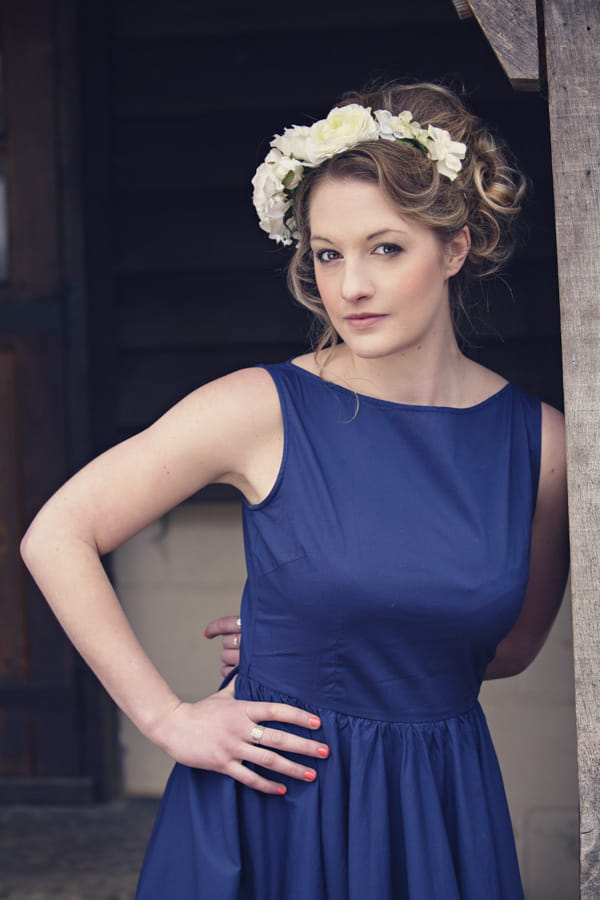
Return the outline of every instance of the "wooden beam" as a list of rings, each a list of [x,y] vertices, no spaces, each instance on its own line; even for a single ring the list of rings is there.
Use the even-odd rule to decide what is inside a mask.
[[[469,2],[469,0],[453,0],[454,5],[457,13],[460,19],[472,18],[474,15],[473,11]]]
[[[475,16],[512,85],[516,90],[538,90],[540,85],[539,75],[538,33],[536,0],[452,0],[460,19]]]
[[[599,65],[597,42],[600,31],[600,7],[596,0],[580,0],[575,11],[571,0],[543,0],[557,237],[569,475],[569,504],[572,557],[572,584],[581,825],[581,900],[596,900],[600,895],[600,618],[598,614],[600,597],[600,337],[600,262],[597,251],[600,244],[600,98],[597,90]]]

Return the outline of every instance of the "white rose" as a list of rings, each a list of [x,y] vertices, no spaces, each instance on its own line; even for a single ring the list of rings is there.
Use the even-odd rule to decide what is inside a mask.
[[[438,172],[453,181],[462,167],[461,160],[465,158],[466,148],[465,143],[453,141],[447,131],[430,125],[427,130],[428,156],[437,163]]]
[[[285,245],[291,244],[290,232],[286,223],[286,217],[291,207],[291,201],[287,200],[281,196],[275,196],[265,203],[260,210],[256,207],[259,214],[259,227],[268,234],[270,238]]]
[[[306,140],[306,159],[310,165],[317,165],[334,155],[348,149],[361,142],[377,139],[379,128],[370,113],[370,109],[356,104],[351,104],[344,107],[336,107],[328,114],[327,118],[316,123],[312,126]]]
[[[283,186],[280,180],[276,177],[275,168],[272,163],[264,162],[258,167],[252,180],[253,192],[253,202],[260,216],[260,211],[269,201],[273,196],[283,192]]]
[[[273,164],[275,176],[284,187],[288,190],[294,190],[300,182],[304,172],[304,165],[296,159],[284,157]]]
[[[284,130],[283,135],[276,135],[271,142],[271,147],[275,148],[285,156],[292,157],[298,160],[306,160],[306,141],[310,130],[310,126],[293,126]]]

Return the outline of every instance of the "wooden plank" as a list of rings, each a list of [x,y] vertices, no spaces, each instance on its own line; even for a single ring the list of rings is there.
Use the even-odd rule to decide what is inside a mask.
[[[23,520],[28,522],[50,494],[66,477],[64,434],[65,413],[63,348],[61,336],[50,332],[20,337],[18,341],[20,389],[19,430],[22,436],[21,464],[23,469]],[[78,735],[79,700],[74,686],[76,682],[75,653],[48,606],[31,580],[25,582],[28,607],[29,682],[34,689],[47,688],[68,693],[74,700],[58,709],[43,707],[31,715],[30,738],[33,744],[35,764],[33,775],[78,775],[80,762]],[[19,556],[15,546],[15,560]]]
[[[151,272],[121,277],[118,288],[117,339],[122,351],[157,348],[196,347],[200,350],[215,343],[289,343],[303,338],[308,328],[307,314],[288,296],[283,273],[243,267],[236,268],[165,273]],[[533,261],[526,257],[515,262],[504,276],[474,287],[469,305],[472,327],[466,330],[477,342],[478,338],[554,337],[559,334],[558,291],[554,266],[547,260]]]
[[[518,90],[539,90],[539,62],[536,0],[452,0],[460,17],[465,18],[472,14],[476,17],[506,74],[514,88]]]
[[[147,426],[186,394],[203,384],[238,369],[263,363],[279,362],[305,351],[305,341],[294,344],[254,345],[213,346],[202,350],[164,350],[145,353],[129,354],[122,361],[119,371],[118,412],[119,438],[124,437]],[[153,390],[147,390],[150,383]]]
[[[172,0],[167,4],[159,0],[120,0],[115,6],[115,27],[118,35],[139,40],[177,36],[188,37],[199,34],[242,33],[288,31],[306,31],[307,27],[317,21],[319,29],[339,29],[341,24],[363,28],[365,23],[364,4],[338,0],[324,4],[318,0],[308,0],[296,6],[282,3],[277,0],[263,0],[259,3],[248,0],[222,0],[217,4],[199,3],[195,0]],[[451,24],[454,18],[446,0],[422,0],[418,3],[399,3],[395,0],[387,0],[377,5],[377,22],[382,27],[404,26],[415,23],[438,24]]]
[[[376,77],[396,78],[410,74],[424,80],[454,72],[459,64],[461,78],[480,87],[489,96],[504,96],[509,88],[503,73],[485,39],[469,41],[468,53],[456,55],[463,39],[461,31],[470,27],[457,21],[454,26],[434,27],[416,26],[405,32],[369,26],[355,32],[339,27],[332,50],[332,35],[317,30],[274,40],[271,34],[258,34],[250,42],[246,36],[220,37],[186,41],[120,42],[115,47],[113,77],[116,113],[119,118],[187,115],[224,110],[232,113],[241,108],[257,109],[306,107],[326,112],[335,97]],[[288,113],[281,126],[291,124]]]
[[[288,106],[284,109],[240,109],[236,113],[215,111],[212,115],[172,116],[167,125],[163,117],[151,115],[147,118],[118,120],[113,131],[113,172],[115,189],[121,192],[163,191],[168,190],[190,191],[219,186],[238,187],[248,196],[250,178],[266,153],[271,135],[293,122],[308,123],[322,113],[322,108],[305,103],[296,107]],[[544,196],[545,186],[537,181],[550,176],[549,143],[547,133],[547,103],[538,95],[531,93],[514,97],[514,93],[492,101],[485,99],[480,112],[500,135],[511,134],[511,149],[528,175],[536,181],[536,195]],[[209,136],[215,133],[219,134],[219,152],[215,154],[215,144]],[[551,209],[551,186],[548,182],[548,196]],[[474,112],[479,111],[475,101]]]
[[[262,267],[284,265],[290,254],[284,249],[278,249],[257,226],[256,214],[252,205],[249,190],[245,196],[239,189],[207,189],[203,192],[183,194],[147,194],[134,197],[120,197],[115,221],[116,265],[119,272],[133,272],[150,268],[161,271],[224,267],[231,265],[256,265]]]
[[[122,273],[145,271],[208,270],[243,266],[277,269],[286,265],[290,254],[289,249],[278,247],[259,230],[249,190],[243,192],[237,187],[207,188],[202,191],[176,192],[172,191],[123,194],[119,195],[115,219],[116,270]],[[541,192],[536,202],[540,211],[532,225],[526,245],[529,259],[547,259],[553,250],[551,231],[548,227],[552,211],[549,193],[545,195]],[[543,212],[549,215],[544,223]]]
[[[0,682],[4,685],[25,681],[28,671],[26,629],[27,614],[23,596],[23,573],[18,560],[17,547],[23,524],[21,515],[22,505],[22,491],[21,450],[18,431],[17,394],[18,387],[16,354],[13,347],[0,347],[0,433],[2,437],[0,444],[0,595],[2,606],[2,627],[0,631]]]
[[[5,0],[0,8],[3,37],[3,65],[6,73],[7,151],[6,172],[9,189],[10,267],[10,289],[20,301],[53,299],[60,286],[60,233],[57,227],[58,203],[55,135],[56,113],[54,87],[53,5],[46,0]]]
[[[23,575],[17,551],[18,542],[22,529],[22,488],[21,453],[18,430],[18,382],[16,353],[11,346],[0,347],[0,433],[2,437],[0,444],[0,616],[2,624],[0,631],[0,689],[26,685],[30,674],[29,651],[27,636],[27,602],[23,586]],[[26,774],[31,771],[33,760],[28,724],[28,715],[19,709],[9,708],[0,701],[0,775]]]
[[[241,268],[236,269],[163,275],[159,273],[127,279],[121,284],[118,317],[118,343],[122,350],[157,348],[196,347],[200,350],[213,344],[242,343],[293,343],[303,340],[308,328],[308,314],[288,296],[283,273]]]
[[[600,454],[600,307],[597,300],[600,295],[600,168],[597,161],[600,142],[600,97],[598,93],[598,36],[600,32],[600,6],[596,0],[581,0],[575,9],[570,0],[544,0],[544,14],[557,234],[569,475],[569,504],[572,557],[572,585],[581,823],[581,900],[596,900],[600,895],[600,624],[598,613],[600,597]]]

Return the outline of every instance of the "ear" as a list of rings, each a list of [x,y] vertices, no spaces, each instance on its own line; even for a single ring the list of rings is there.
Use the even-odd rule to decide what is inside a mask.
[[[449,278],[457,274],[462,267],[467,257],[471,247],[471,240],[469,228],[465,225],[452,239],[445,247],[446,255],[446,276]]]

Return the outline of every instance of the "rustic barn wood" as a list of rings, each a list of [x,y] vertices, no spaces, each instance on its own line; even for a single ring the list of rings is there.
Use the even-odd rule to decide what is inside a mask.
[[[14,598],[22,598],[22,571],[13,550],[22,528],[20,517],[22,484],[21,451],[15,425],[18,421],[18,383],[16,354],[11,347],[0,346],[0,433],[3,439],[0,443],[0,613],[2,624],[0,631],[0,694],[3,688],[19,688],[26,684],[29,675],[28,666],[26,611],[22,603],[14,602]],[[0,748],[0,776],[10,773],[29,774],[31,770],[31,750],[28,738],[27,713],[20,708],[9,708],[0,701],[0,732],[3,736]]]
[[[86,696],[87,675],[51,612],[21,565],[17,545],[29,520],[85,453],[84,338],[76,293],[81,282],[76,263],[81,214],[76,210],[77,176],[74,165],[79,143],[66,113],[68,95],[73,109],[78,106],[75,0],[5,0],[0,6],[0,40],[5,90],[6,123],[1,148],[6,164],[10,258],[8,279],[0,285],[0,532],[4,522],[7,551],[3,559],[0,545],[0,595],[2,626],[0,649],[0,802],[88,802],[98,795],[104,762],[92,758],[99,739],[93,733],[101,703]]]
[[[537,90],[539,85],[538,31],[537,22],[536,0],[468,0],[452,0],[460,18],[475,16],[487,37],[512,85],[516,90]]]
[[[273,0],[261,0],[260,4],[235,0],[222,0],[218,3],[210,4],[180,0],[170,0],[169,4],[136,0],[120,0],[114,7],[115,25],[118,36],[139,39],[162,39],[175,36],[188,38],[195,35],[264,32],[305,32],[308,24],[319,29],[339,31],[340,27],[351,25],[363,28],[368,17],[362,4],[333,0],[325,4],[318,0],[306,0],[301,4],[282,4]],[[377,6],[376,17],[377,25],[382,28],[404,27],[419,24],[451,24],[453,20],[452,10],[439,0],[421,0],[417,3],[399,3],[392,0],[382,0]]]
[[[600,414],[600,264],[597,251],[600,244],[600,176],[598,148],[600,144],[600,103],[597,87],[600,64],[597,41],[600,30],[600,7],[595,0],[582,0],[575,10],[569,0],[542,0],[539,23],[543,22],[553,168],[567,439],[571,563],[580,809],[581,861],[580,900],[596,900],[600,895],[600,623],[598,616],[600,573]],[[462,17],[469,14],[469,8],[477,17],[503,65],[502,49],[506,44],[520,47],[522,37],[517,19],[512,17],[516,7],[514,0],[491,3],[481,0],[452,0]],[[531,37],[532,2],[525,4],[530,22],[526,25]]]
[[[581,820],[581,900],[596,900],[600,895],[600,620],[598,613],[600,594],[600,353],[600,262],[597,251],[600,244],[600,98],[598,94],[600,10],[597,0],[581,0],[575,9],[570,0],[544,0],[544,18],[553,165],[562,332],[569,482],[577,721]]]

